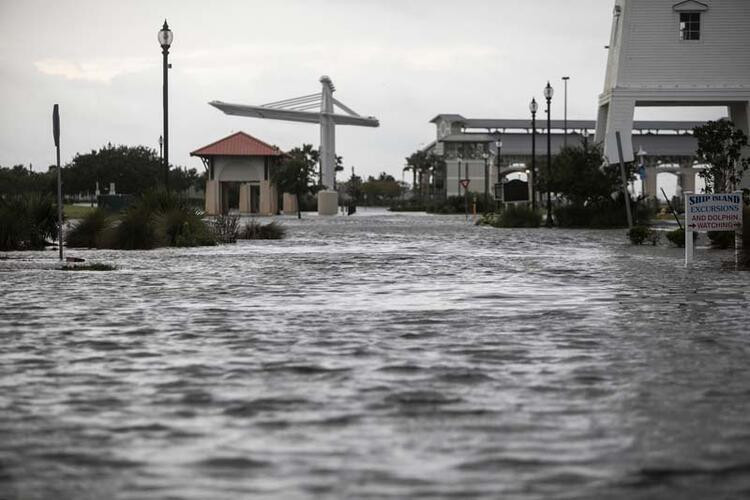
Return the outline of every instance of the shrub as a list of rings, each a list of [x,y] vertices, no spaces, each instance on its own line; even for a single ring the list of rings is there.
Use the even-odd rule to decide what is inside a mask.
[[[627,234],[632,244],[636,245],[640,245],[646,242],[656,245],[659,239],[659,234],[655,231],[646,226],[635,226],[629,230]]]
[[[510,205],[501,211],[493,214],[484,214],[478,224],[486,224],[495,227],[517,228],[520,227],[540,227],[542,220],[542,216],[540,212],[531,210],[531,208],[520,205]]]
[[[22,250],[43,249],[49,240],[53,240],[57,233],[57,216],[56,205],[51,196],[34,193],[30,193],[22,195],[16,195],[5,198],[0,198],[0,250]]]
[[[105,235],[102,242],[102,247],[126,250],[147,249],[154,249],[164,242],[159,237],[156,229],[155,220],[155,215],[146,208],[137,204],[132,206],[120,217],[119,224],[114,225],[111,231],[108,231]]]
[[[111,248],[128,250],[137,249],[151,249],[162,246],[178,247],[206,245],[213,245],[217,242],[214,233],[201,218],[201,212],[192,206],[189,200],[181,197],[176,192],[152,191],[143,195],[122,214],[118,218],[96,243],[99,248]]]
[[[65,271],[112,271],[118,269],[114,265],[102,263],[89,263],[85,264],[65,265],[59,269]]]
[[[283,239],[286,233],[286,228],[274,221],[264,225],[254,220],[250,220],[244,227],[240,234],[240,239]]]
[[[202,220],[199,211],[187,204],[170,208],[163,212],[157,212],[154,221],[159,240],[166,246],[175,247],[209,246],[216,244],[216,238],[214,234]]]
[[[111,225],[111,222],[106,211],[102,209],[95,209],[87,214],[74,225],[70,229],[65,235],[66,244],[70,247],[87,248],[99,248],[105,233]]]
[[[235,215],[218,215],[212,222],[212,231],[217,242],[224,243],[235,243],[239,235],[239,216]]]
[[[729,249],[735,247],[735,233],[732,231],[709,231],[707,235],[710,241],[711,247],[719,249]]]
[[[576,228],[593,228],[597,229],[627,227],[627,218],[625,208],[622,201],[605,200],[585,205],[563,205],[554,209],[555,221],[559,227]],[[631,203],[632,211],[636,223],[642,224],[647,223],[653,212],[653,208],[643,204]]]
[[[685,246],[685,230],[681,228],[676,229],[666,233],[666,236],[669,241],[676,246],[681,248]]]

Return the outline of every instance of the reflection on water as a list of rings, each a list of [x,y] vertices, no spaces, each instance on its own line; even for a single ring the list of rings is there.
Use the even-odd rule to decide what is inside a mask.
[[[470,226],[460,217],[362,214],[348,218],[287,220],[289,239],[206,248],[136,252],[78,251],[75,255],[117,263],[114,273],[62,273],[54,270],[53,253],[15,253],[0,261],[0,498],[342,498],[603,498],[695,498],[738,497],[750,492],[750,326],[748,273],[719,272],[722,253],[699,252],[696,272],[683,270],[680,249],[629,247],[622,231],[502,230]]]

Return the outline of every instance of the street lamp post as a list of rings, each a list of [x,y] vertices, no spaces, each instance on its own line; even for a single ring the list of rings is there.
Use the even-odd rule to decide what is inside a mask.
[[[457,168],[458,188],[458,196],[462,195],[461,194],[461,169],[462,157],[459,153],[457,156],[457,162],[458,170]]]
[[[567,146],[567,110],[568,88],[568,81],[570,78],[569,76],[565,76],[561,78],[564,82],[564,146]]]
[[[551,101],[554,91],[549,82],[548,83],[544,90],[544,95],[547,103],[547,107],[546,111],[547,115],[547,180],[546,184],[547,198],[547,215],[546,226],[551,228],[553,221],[552,221],[551,198]]]
[[[169,146],[168,123],[168,59],[169,49],[173,40],[173,34],[169,28],[166,19],[165,20],[162,28],[158,33],[158,39],[159,43],[162,48],[163,60],[163,146],[164,180],[165,190],[168,190],[169,184]]]
[[[497,191],[498,191],[497,187],[500,183],[501,177],[501,153],[503,144],[501,140],[498,139],[495,143],[496,149],[497,174],[497,176],[495,187],[495,204],[498,209],[500,197]]]
[[[483,152],[482,156],[484,160],[484,206],[486,211],[489,204],[489,171],[488,160],[490,156],[488,152]]]
[[[532,116],[532,130],[531,169],[532,191],[532,211],[536,211],[536,191],[535,187],[536,179],[536,142],[535,138],[536,134],[536,114],[538,109],[538,105],[534,97],[529,105]]]

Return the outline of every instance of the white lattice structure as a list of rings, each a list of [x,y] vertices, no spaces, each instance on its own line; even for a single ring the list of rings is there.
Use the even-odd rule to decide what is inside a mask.
[[[322,92],[274,102],[258,106],[226,103],[212,100],[209,104],[230,115],[319,124],[321,137],[319,153],[324,190],[318,193],[318,212],[322,215],[333,215],[337,213],[337,193],[333,190],[336,164],[335,143],[335,125],[351,125],[371,127],[379,127],[379,121],[371,116],[363,117],[333,97],[335,88],[330,78],[324,75],[320,79]],[[336,113],[335,108],[339,109],[343,113]]]
[[[604,152],[611,164],[618,161],[615,131],[621,131],[624,161],[633,161],[633,146],[630,132],[633,128],[634,107],[639,106],[727,106],[730,120],[750,136],[750,0],[616,0],[614,11],[604,92],[600,95],[596,135],[598,141],[604,141]]]

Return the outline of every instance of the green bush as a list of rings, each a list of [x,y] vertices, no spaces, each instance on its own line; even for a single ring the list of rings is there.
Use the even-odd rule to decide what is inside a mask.
[[[109,248],[127,250],[144,250],[156,248],[166,243],[159,236],[156,229],[155,218],[155,214],[145,207],[136,204],[132,206],[123,214],[119,218],[119,223],[115,224],[110,232],[109,230],[102,239],[102,248]]]
[[[286,228],[274,221],[264,225],[254,220],[250,220],[244,227],[240,233],[240,239],[283,239],[286,233]]]
[[[66,232],[65,237],[66,243],[68,247],[86,248],[97,248],[101,246],[105,232],[110,228],[111,224],[108,214],[104,209],[95,209],[87,214]]]
[[[212,231],[217,242],[222,243],[235,243],[239,235],[239,216],[235,215],[219,215],[212,220]]]
[[[628,225],[625,207],[622,201],[617,202],[610,200],[582,205],[565,205],[554,208],[554,216],[555,222],[559,227],[574,228],[592,228],[597,229],[627,227]],[[653,213],[653,208],[645,204],[631,203],[632,211],[635,223],[643,225],[649,221]]]
[[[735,246],[735,235],[734,231],[709,231],[707,235],[710,241],[710,245],[714,248],[721,249],[733,249]]]
[[[210,246],[216,244],[216,238],[213,232],[202,220],[199,212],[188,204],[177,207],[172,207],[162,212],[157,212],[154,220],[157,235],[162,244],[172,247]]]
[[[54,239],[57,234],[57,208],[51,196],[37,193],[29,193],[21,195],[16,195],[0,198],[0,250],[26,250],[43,249],[49,241]]]
[[[676,246],[681,248],[685,246],[685,230],[680,228],[673,230],[666,233],[666,236],[669,241]]]
[[[627,234],[632,244],[637,245],[641,245],[646,242],[656,245],[659,239],[659,234],[655,231],[646,226],[635,226],[629,230]]]
[[[423,211],[436,214],[464,214],[466,210],[465,196],[451,196],[444,199],[433,200],[414,198],[407,200],[400,200],[395,202],[390,205],[389,210],[400,212]],[[475,200],[477,213],[495,212],[495,201],[493,197],[489,197],[488,203],[485,203],[484,194],[470,192],[468,209],[469,213],[473,213],[473,207]]]
[[[499,212],[484,214],[481,218],[478,224],[484,224],[496,227],[516,228],[523,227],[540,227],[542,220],[542,215],[540,212],[531,210],[531,208],[521,205],[509,205]]]

